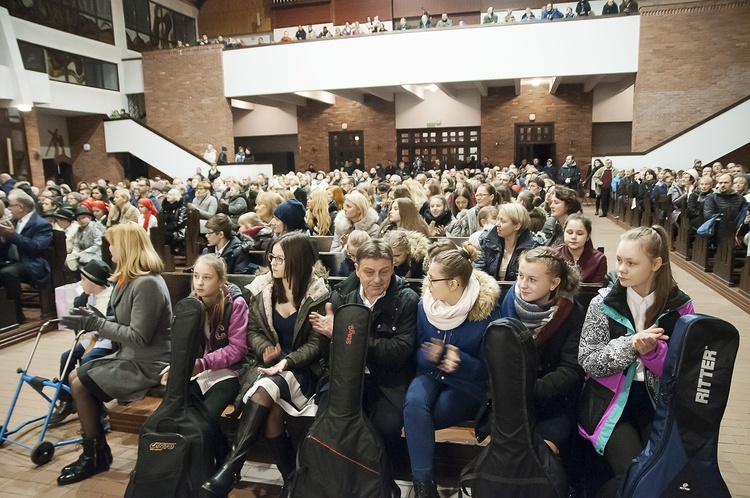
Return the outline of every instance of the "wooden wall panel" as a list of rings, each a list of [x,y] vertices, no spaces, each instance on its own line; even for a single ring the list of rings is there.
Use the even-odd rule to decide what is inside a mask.
[[[391,0],[333,0],[333,7],[334,15],[333,22],[336,24],[343,24],[348,21],[350,22],[357,21],[361,23],[365,22],[368,16],[374,18],[377,14],[381,21],[386,21],[391,20],[392,13]]]
[[[452,0],[393,0],[393,13],[394,19],[399,19],[402,17],[417,17],[421,16],[423,8],[427,9],[431,16],[438,20],[442,13],[474,12],[479,13],[481,6],[481,0],[466,0],[459,2]]]
[[[271,24],[270,13],[266,8],[264,0],[209,0],[199,9],[198,22],[198,37],[205,33],[210,39],[221,35],[225,37],[250,34],[260,32],[266,32],[271,30]],[[261,24],[258,26],[256,13],[261,13]]]
[[[302,6],[294,8],[276,9],[272,10],[272,29],[300,25],[306,26],[310,24],[327,23],[332,21],[332,6],[325,3],[323,4],[318,4]]]

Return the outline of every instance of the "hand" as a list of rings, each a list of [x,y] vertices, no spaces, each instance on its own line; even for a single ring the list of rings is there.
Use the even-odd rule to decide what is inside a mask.
[[[168,382],[170,369],[170,367],[168,364],[160,373],[160,384],[164,386],[166,386]]]
[[[5,236],[9,235],[15,231],[15,230],[12,224],[6,220],[6,221],[0,223],[0,236]]]
[[[654,325],[649,328],[639,332],[633,335],[632,342],[634,348],[641,356],[649,353],[655,349],[659,340],[667,341],[670,337],[664,334],[664,329]]]
[[[199,359],[196,359],[194,363],[194,367],[191,374],[191,377],[195,377],[197,375],[201,372],[200,368],[200,364]]]
[[[568,184],[571,182],[571,179],[569,178],[565,180],[565,183]]]
[[[283,359],[275,365],[269,368],[258,368],[258,371],[263,374],[269,376],[276,375],[284,371],[287,364],[287,360]]]
[[[446,346],[446,352],[438,368],[442,371],[446,373],[451,373],[455,372],[458,368],[460,362],[459,349],[455,346],[450,344]]]
[[[281,347],[279,343],[274,346],[268,346],[263,352],[263,363],[266,365],[270,365],[274,360],[280,356],[281,352]]]
[[[311,312],[309,315],[309,320],[313,330],[318,333],[330,339],[332,337],[333,317],[333,312],[331,303],[327,303],[325,307],[325,316],[315,312]]]
[[[441,340],[433,338],[430,342],[423,342],[421,346],[422,352],[426,359],[432,363],[438,363],[443,355],[444,347],[444,342]]]
[[[106,320],[102,318],[91,315],[82,316],[80,315],[69,315],[62,318],[61,324],[69,329],[77,331],[83,330],[86,331],[98,331]]]
[[[341,245],[344,246],[346,245],[348,238],[348,234],[343,234],[341,238]]]
[[[194,207],[193,203],[188,203],[187,205],[188,209],[193,209]]]

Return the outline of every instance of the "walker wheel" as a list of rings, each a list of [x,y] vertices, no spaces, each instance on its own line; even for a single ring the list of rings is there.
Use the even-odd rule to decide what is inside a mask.
[[[55,451],[55,447],[53,443],[46,441],[44,441],[39,443],[32,449],[30,458],[33,463],[37,465],[43,465],[48,463],[52,460]]]

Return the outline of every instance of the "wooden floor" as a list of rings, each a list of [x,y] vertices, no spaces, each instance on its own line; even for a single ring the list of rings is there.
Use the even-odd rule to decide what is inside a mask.
[[[734,497],[750,497],[750,418],[750,316],[679,268],[675,268],[674,273],[679,284],[694,300],[696,311],[720,317],[732,323],[741,331],[741,341],[729,403],[721,429],[719,455],[720,467]],[[87,498],[123,496],[130,471],[134,468],[137,443],[137,435],[114,432],[107,437],[113,450],[114,462],[111,470],[83,482],[64,487],[57,487],[56,478],[61,467],[75,460],[80,450],[73,445],[57,448],[54,458],[49,464],[37,467],[30,460],[30,451],[7,443],[0,450],[0,459],[3,471],[0,475],[0,497],[74,497]],[[24,367],[33,343],[28,340],[0,350],[0,416],[4,420],[18,382],[17,367]],[[279,495],[280,477],[275,466],[263,464],[246,464],[243,470],[243,481],[229,496],[234,497],[268,497]],[[53,377],[58,374],[60,353],[71,346],[73,338],[69,331],[55,331],[44,335],[29,372],[35,375]],[[610,268],[614,270],[615,250],[623,229],[610,219],[592,218],[594,223],[594,245],[605,246]],[[48,406],[30,387],[24,386],[10,426],[43,413]],[[75,437],[78,425],[74,416],[72,422],[50,430],[46,439],[53,442]],[[24,431],[18,438],[32,446],[37,442],[40,428],[36,426]],[[444,487],[440,490],[442,498],[457,496],[456,488]],[[468,440],[467,433],[442,434],[452,440]],[[407,496],[411,483],[401,482],[402,496]],[[593,207],[587,206],[583,208],[588,215],[593,215]]]

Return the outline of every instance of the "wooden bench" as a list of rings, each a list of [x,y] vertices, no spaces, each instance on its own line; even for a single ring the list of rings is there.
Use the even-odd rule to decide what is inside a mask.
[[[22,284],[22,306],[34,306],[32,295],[37,295],[42,319],[56,316],[55,296],[54,289],[66,283],[65,271],[67,254],[65,233],[58,230],[53,230],[52,244],[43,250],[43,256],[48,263],[51,269],[51,273],[49,281],[44,285],[38,288],[27,284]]]

